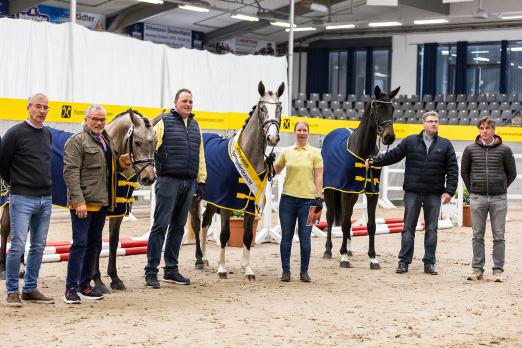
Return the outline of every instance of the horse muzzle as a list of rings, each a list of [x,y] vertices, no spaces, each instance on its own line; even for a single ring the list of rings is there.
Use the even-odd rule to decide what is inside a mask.
[[[385,132],[385,134],[383,136],[383,143],[384,145],[388,145],[392,144],[395,140],[395,136],[393,132],[388,132],[390,133]]]
[[[270,146],[276,146],[280,140],[280,138],[279,134],[275,135],[271,135],[267,136],[267,144]]]

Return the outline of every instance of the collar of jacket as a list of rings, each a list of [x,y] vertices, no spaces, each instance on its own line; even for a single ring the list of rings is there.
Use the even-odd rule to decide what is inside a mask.
[[[424,142],[424,130],[420,132],[417,136],[417,140],[420,142]],[[438,133],[435,133],[433,136],[433,142],[436,142],[438,139]]]
[[[476,140],[475,138],[475,143],[482,147],[486,148],[487,147],[495,147],[499,145],[503,142],[501,137],[495,134],[494,137],[494,143],[490,145],[484,145],[482,142],[480,135],[477,135]]]
[[[170,112],[173,116],[178,118],[183,119],[181,115],[178,113],[177,112],[173,107],[170,111]],[[188,118],[191,119],[189,118],[194,118],[195,115],[192,113],[190,113]]]
[[[97,141],[97,136],[85,125],[83,125],[83,131],[84,131],[88,134],[96,141]],[[110,145],[110,137],[106,131],[105,129],[104,129],[101,134],[107,145]]]

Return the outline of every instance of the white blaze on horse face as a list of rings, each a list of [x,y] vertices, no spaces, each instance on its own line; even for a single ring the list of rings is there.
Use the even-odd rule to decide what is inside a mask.
[[[264,97],[261,99],[267,103],[263,104],[267,111],[265,118],[263,122],[272,121],[280,122],[280,115],[277,115],[278,111],[278,99],[274,96],[268,96],[268,98]],[[268,142],[270,146],[276,146],[279,140],[278,128],[276,124],[272,124],[268,125],[266,129],[266,135]]]

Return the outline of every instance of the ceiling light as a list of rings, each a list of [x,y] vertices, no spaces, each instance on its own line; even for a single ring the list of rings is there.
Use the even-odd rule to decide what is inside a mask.
[[[516,64],[512,62],[511,61],[510,65],[513,66]]]
[[[517,52],[522,51],[522,47],[511,47],[510,51],[513,52]]]
[[[473,58],[474,60],[479,61],[489,62],[490,60],[489,58],[481,57],[477,57]]]
[[[355,25],[353,24],[344,24],[340,25],[328,25],[324,28],[328,30],[343,29],[350,29],[355,28]]]
[[[259,18],[251,16],[249,16],[241,14],[235,14],[230,16],[232,17],[230,18],[234,18],[239,20],[250,21],[259,21]]]
[[[206,8],[189,5],[182,5],[178,7],[185,10],[188,10],[198,12],[209,12],[210,10]]]
[[[290,27],[290,24],[285,22],[275,21],[277,22],[272,22],[270,23],[271,25],[283,27],[288,28]],[[294,23],[294,28],[297,27]]]
[[[372,22],[367,25],[370,27],[383,27],[398,26],[402,26],[402,23],[396,21],[392,21],[390,22]]]
[[[504,20],[505,20],[522,19],[522,15],[517,15],[507,16],[501,15],[500,17]]]
[[[522,66],[518,66],[517,65],[518,69],[522,69]]]
[[[479,50],[477,51],[471,51],[472,54],[489,53],[489,51],[487,50]]]
[[[317,29],[314,27],[297,27],[292,30],[294,31],[314,31]],[[290,30],[290,28],[285,29],[286,32],[289,32]]]
[[[451,56],[456,57],[457,57],[457,55],[453,53],[452,52]]]
[[[310,6],[310,9],[313,11],[319,12],[328,13],[328,7],[325,5],[319,3],[313,2],[312,2]]]
[[[448,20],[443,18],[441,19],[432,19],[418,20],[414,20],[414,24],[418,25],[435,24],[439,24],[448,23]]]
[[[154,4],[162,4],[165,2],[162,0],[137,0],[137,1],[149,3]]]
[[[441,53],[443,55],[448,55],[449,54],[449,50],[442,50]]]

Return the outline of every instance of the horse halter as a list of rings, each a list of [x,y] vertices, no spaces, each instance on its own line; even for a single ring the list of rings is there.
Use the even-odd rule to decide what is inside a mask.
[[[276,126],[276,130],[278,134],[279,133],[280,127],[280,121],[279,121],[275,119],[270,119],[272,120],[267,120],[262,123],[262,132],[264,137],[266,138],[268,131],[271,126]],[[260,121],[263,121],[260,116],[261,105],[264,104],[268,104],[277,105],[276,108],[276,115],[279,110],[281,110],[281,102],[267,102],[259,101],[257,105],[258,117]]]
[[[144,169],[152,165],[153,167],[155,162],[154,158],[135,159],[136,157],[133,150],[134,137],[135,137],[143,141],[148,141],[151,139],[146,139],[134,133],[134,125],[129,128],[127,135],[127,141],[125,146],[125,150],[129,149],[129,151],[131,158],[132,167],[136,173],[138,177]],[[140,169],[137,165],[145,163]]]
[[[377,127],[377,135],[382,139],[383,134],[385,130],[388,126],[393,125],[393,119],[387,120],[385,120],[379,123],[376,116],[374,111],[375,109],[374,102],[377,103],[388,104],[392,104],[392,102],[391,101],[387,101],[375,100],[375,99],[371,101],[370,108],[370,118],[373,114],[375,122],[375,123]]]

